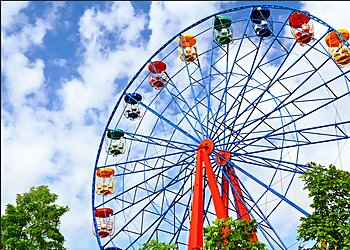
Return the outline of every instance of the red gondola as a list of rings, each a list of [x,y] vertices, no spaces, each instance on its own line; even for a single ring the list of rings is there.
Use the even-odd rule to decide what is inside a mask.
[[[290,16],[288,20],[291,27],[291,30],[292,34],[298,43],[302,45],[306,45],[308,43],[313,40],[314,34],[314,29],[312,21],[310,17],[300,12],[294,11]],[[304,11],[304,12],[309,14],[309,12],[308,11]]]
[[[148,65],[148,70],[150,71],[149,82],[153,88],[154,87],[156,89],[160,89],[164,87],[164,84],[167,84],[168,80],[169,80],[165,70],[166,70],[166,66],[167,67],[165,63],[161,61],[154,61]]]
[[[96,216],[97,225],[98,229],[98,233],[101,238],[104,238],[113,235],[114,231],[114,219],[113,210],[110,208],[99,208],[94,211],[94,215]]]

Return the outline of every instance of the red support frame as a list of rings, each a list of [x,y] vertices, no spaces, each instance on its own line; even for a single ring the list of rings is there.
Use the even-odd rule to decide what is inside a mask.
[[[195,181],[193,195],[191,216],[188,247],[188,250],[199,250],[203,248],[203,216],[204,218],[203,209],[203,170],[206,171],[209,187],[211,193],[216,215],[218,219],[228,219],[229,195],[229,182],[225,176],[223,176],[222,183],[222,192],[221,196],[220,193],[210,160],[209,155],[213,151],[214,145],[210,139],[204,139],[197,148]],[[225,167],[225,170],[229,177],[231,184],[238,193],[234,192],[234,196],[237,206],[237,217],[246,220],[251,219],[247,209],[246,209],[243,198],[241,189],[238,182],[238,179],[235,174],[233,169]],[[227,160],[230,160],[230,153],[228,152],[222,151],[217,153]],[[216,160],[222,166],[227,165],[227,162],[217,157]],[[257,237],[254,232],[251,241],[256,241]],[[223,228],[224,236],[227,232],[229,228]]]
[[[224,172],[226,175],[225,177],[224,173],[222,176],[222,180],[221,187],[222,187],[221,198],[223,202],[224,206],[225,212],[228,218],[229,212],[228,214],[229,202],[229,182],[227,178],[226,176],[230,176],[229,175],[228,172],[228,168],[226,167],[227,163],[227,161],[229,161],[231,157],[231,155],[229,151],[219,151],[216,153],[225,159],[226,159],[226,161],[221,158],[218,156],[216,156],[216,160],[219,165],[224,167]]]
[[[245,205],[243,195],[242,190],[240,187],[237,176],[236,175],[233,168],[230,168],[229,171],[230,180],[232,185],[236,191],[237,192],[233,192],[237,211],[236,210],[237,218],[238,218],[242,220],[251,220],[250,214],[249,213]],[[253,235],[250,241],[256,241],[258,240],[257,236],[255,232],[253,232]]]
[[[203,248],[203,163],[201,157],[203,155],[199,152],[197,152],[196,163],[196,172],[195,179],[193,196],[191,217],[189,237],[188,250],[200,249]]]
[[[226,176],[223,175],[222,178],[222,192],[221,199],[222,199],[225,211],[225,212],[228,218],[229,199],[229,182],[226,177]],[[227,173],[227,168],[224,168],[224,172]]]

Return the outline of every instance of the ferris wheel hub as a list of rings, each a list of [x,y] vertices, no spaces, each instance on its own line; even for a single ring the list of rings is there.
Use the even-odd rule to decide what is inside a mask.
[[[213,140],[211,140],[207,138],[208,139],[204,139],[199,145],[197,149],[197,151],[201,151],[199,150],[204,149],[207,154],[209,154],[213,151],[214,147],[214,143],[211,141]]]
[[[227,165],[227,161],[230,161],[231,157],[231,153],[229,151],[225,151],[221,150],[223,151],[218,151],[217,154],[216,159],[217,163],[221,166],[223,166]]]

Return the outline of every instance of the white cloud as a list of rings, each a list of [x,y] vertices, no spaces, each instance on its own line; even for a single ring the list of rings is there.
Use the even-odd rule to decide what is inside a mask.
[[[1,37],[2,41],[1,46],[1,57],[3,74],[7,81],[6,87],[8,90],[8,100],[16,109],[26,102],[27,95],[34,94],[44,85],[44,71],[45,63],[39,58],[37,58],[32,61],[29,60],[26,54],[32,46],[42,46],[44,38],[47,32],[52,29],[55,21],[58,9],[64,5],[60,4],[53,4],[53,8],[48,12],[44,18],[37,18],[34,23],[22,23],[17,33],[16,29],[10,25],[14,25],[14,22],[5,23],[6,29],[1,29]],[[4,4],[5,9],[10,8],[10,11],[6,14],[6,18],[11,20],[18,16],[18,12],[28,6],[28,4],[19,5],[16,9],[10,6],[14,3],[10,3]],[[42,94],[37,94],[39,101],[44,98]],[[22,18],[26,20],[28,18]]]
[[[218,12],[220,9],[220,2],[214,1],[210,1],[206,2],[200,1],[155,1],[151,3],[151,8],[149,14],[151,18],[149,24],[148,28],[152,30],[152,35],[149,43],[148,50],[154,52],[159,48],[166,42],[175,35],[195,22],[211,14]]]
[[[13,83],[10,85],[8,85],[8,90],[9,100],[15,107],[19,107],[23,105],[26,101],[26,96],[30,94],[35,94],[40,88],[44,82],[44,77],[43,73],[44,69],[44,63],[40,58],[32,62],[28,61],[28,58],[24,54],[18,53],[12,53],[6,62],[7,67],[5,67],[6,77],[7,75],[7,81]],[[21,74],[18,73],[21,72]]]
[[[4,29],[10,28],[12,25],[16,24],[20,24],[28,20],[27,19],[24,15],[21,15],[21,10],[27,7],[29,3],[28,1],[1,1],[1,28]]]
[[[348,10],[350,7],[350,2],[346,1],[321,1],[316,3],[312,1],[302,1],[303,10],[307,10],[313,15],[317,17],[325,22],[335,29],[346,29],[350,31],[350,26]]]

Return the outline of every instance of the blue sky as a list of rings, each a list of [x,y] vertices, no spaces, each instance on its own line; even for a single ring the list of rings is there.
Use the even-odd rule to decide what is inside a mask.
[[[70,206],[70,211],[62,219],[62,231],[66,239],[65,245],[69,250],[98,249],[97,243],[91,229],[91,186],[96,154],[105,125],[118,96],[131,78],[159,47],[180,31],[201,18],[227,8],[260,3],[255,1],[225,2],[216,1],[190,2],[148,2],[138,1],[130,2],[78,1],[13,2],[1,1],[1,204],[2,214],[6,204],[15,202],[16,194],[28,191],[31,186],[48,185],[52,191],[59,195],[58,203]],[[350,30],[348,14],[350,2],[329,2],[264,1],[265,4],[276,4],[307,10],[335,28],[345,28]]]

